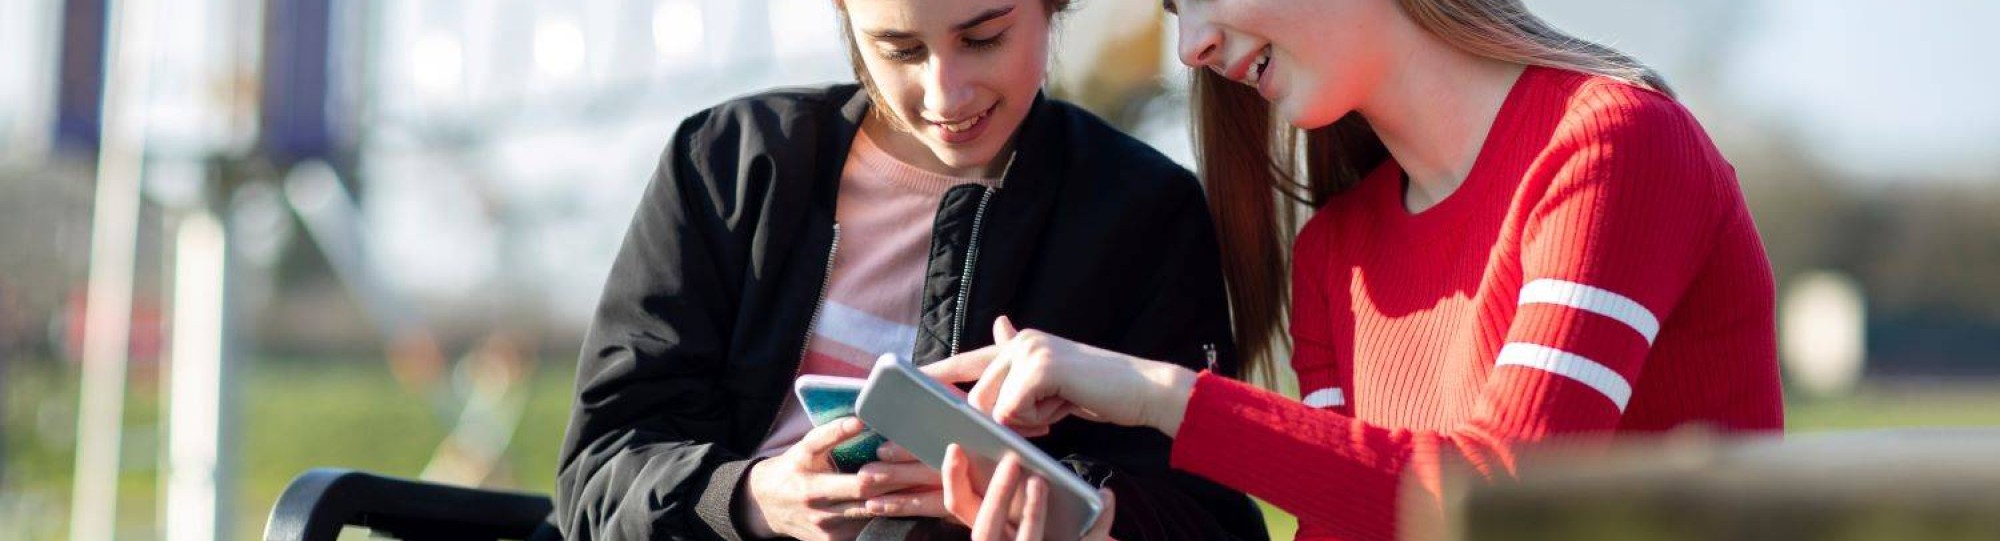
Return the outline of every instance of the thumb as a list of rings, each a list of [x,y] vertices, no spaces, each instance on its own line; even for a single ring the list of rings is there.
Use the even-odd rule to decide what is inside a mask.
[[[1116,509],[1115,494],[1110,488],[1099,488],[1099,494],[1103,501],[1104,509],[1095,522],[1082,539],[1089,541],[1111,540],[1111,527],[1115,519],[1114,515]]]
[[[976,522],[977,514],[982,502],[979,494],[975,492],[977,487],[974,483],[968,456],[957,443],[948,444],[940,474],[942,497],[947,514],[961,525],[969,527]]]
[[[1013,339],[1018,332],[1016,327],[1011,321],[1009,317],[1003,315],[995,319],[993,327],[994,342],[997,344],[1006,342]]]
[[[863,424],[857,417],[847,416],[814,428],[807,433],[795,447],[814,458],[826,455],[841,443],[858,435],[863,431]]]

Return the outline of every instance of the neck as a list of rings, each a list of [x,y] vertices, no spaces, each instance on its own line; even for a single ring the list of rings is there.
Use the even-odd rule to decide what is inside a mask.
[[[1012,143],[1000,152],[996,158],[985,163],[956,167],[943,162],[914,134],[882,118],[882,116],[871,111],[864,116],[861,129],[882,149],[897,160],[927,172],[944,176],[960,178],[995,178],[1002,174],[1002,169],[1011,153]]]
[[[1444,43],[1413,26],[1408,55],[1388,70],[1382,82],[1357,109],[1365,118],[1410,180],[1404,203],[1410,212],[1422,212],[1452,194],[1467,178],[1504,101],[1524,68],[1522,65],[1475,56]]]

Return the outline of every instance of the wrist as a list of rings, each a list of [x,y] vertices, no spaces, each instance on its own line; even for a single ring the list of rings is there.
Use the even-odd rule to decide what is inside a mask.
[[[771,539],[777,537],[777,533],[770,525],[764,513],[758,491],[760,470],[770,461],[761,460],[752,464],[735,492],[734,503],[736,522],[742,533],[751,538],[760,539]]]
[[[1146,409],[1148,413],[1143,425],[1154,428],[1171,438],[1175,436],[1184,418],[1188,401],[1198,374],[1185,368],[1167,363],[1152,363],[1155,369],[1149,377],[1153,385],[1146,397],[1149,403]]]

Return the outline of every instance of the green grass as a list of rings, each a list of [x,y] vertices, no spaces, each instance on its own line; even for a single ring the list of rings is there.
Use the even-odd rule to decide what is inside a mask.
[[[2000,426],[2000,380],[1963,383],[1909,383],[1892,386],[1864,387],[1851,395],[1833,398],[1792,397],[1787,406],[1787,432],[1800,433],[1896,427]]]
[[[417,476],[447,428],[433,413],[427,398],[402,391],[379,360],[263,360],[248,366],[244,384],[235,539],[257,539],[271,503],[291,478],[309,467],[347,467],[406,477]],[[75,424],[77,374],[65,364],[15,361],[5,371],[0,437],[4,437],[5,464],[0,467],[0,539],[62,539],[66,536]],[[1966,385],[1873,387],[1839,399],[1795,400],[1788,410],[1790,432],[1806,432],[1901,426],[2000,425],[2000,381]],[[529,403],[521,426],[507,452],[501,486],[545,493],[552,488],[557,449],[566,421],[573,366],[566,360],[543,363],[529,383]],[[120,539],[156,538],[159,393],[150,373],[135,369],[127,405],[127,427],[119,506]],[[1267,505],[1264,510],[1276,539],[1289,539],[1296,527],[1291,517]]]
[[[434,413],[428,398],[402,391],[380,361],[273,361],[250,365],[245,383],[239,431],[237,503],[234,539],[258,539],[269,507],[292,477],[311,467],[345,467],[407,477],[417,477],[448,428]],[[5,378],[4,438],[5,444],[4,486],[0,486],[0,539],[66,539],[74,444],[77,375],[71,367],[47,363],[9,365]],[[160,395],[151,374],[135,370],[128,397],[118,516],[120,540],[157,538]],[[553,486],[555,462],[567,412],[572,365],[566,362],[546,362],[530,381],[528,411],[508,450],[500,486],[546,492]]]

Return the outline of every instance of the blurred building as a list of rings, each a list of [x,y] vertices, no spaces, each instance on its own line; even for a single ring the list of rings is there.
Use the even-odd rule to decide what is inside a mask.
[[[820,0],[365,1],[303,0],[177,0],[159,14],[154,76],[146,97],[148,228],[157,229],[166,210],[201,202],[218,176],[276,186],[297,163],[326,162],[356,206],[356,248],[380,296],[448,331],[508,325],[544,331],[550,351],[563,351],[585,324],[634,202],[671,130],[683,116],[719,100],[765,87],[847,80],[850,76],[830,1]],[[1869,297],[1871,367],[1988,371],[2000,313],[2000,228],[1989,216],[2000,201],[2000,103],[1981,96],[1997,76],[1981,68],[2000,40],[1979,25],[2000,15],[1995,5],[1927,0],[1884,11],[1853,2],[1691,0],[1677,3],[1534,0],[1530,5],[1559,25],[1630,52],[1663,71],[1737,164],[1782,279],[1817,268],[1853,274]],[[89,154],[98,121],[108,0],[14,0],[0,4],[0,185],[0,286],[14,290],[17,319],[41,343],[80,283],[87,235]],[[1172,58],[1172,21],[1144,2],[1083,2],[1060,26],[1051,92],[1085,104],[1183,161],[1189,161],[1183,69]],[[242,249],[264,270],[244,285],[257,300],[262,344],[273,349],[377,351],[383,317],[337,275],[278,189],[232,195],[231,215],[260,225]],[[157,269],[141,269],[142,295],[159,284]],[[141,267],[158,268],[163,255],[141,256]],[[156,231],[141,249],[158,251]]]
[[[134,382],[168,345],[173,224],[192,209],[215,210],[231,228],[230,293],[249,334],[245,359],[392,359],[409,352],[401,331],[416,326],[441,338],[426,355],[530,344],[545,358],[573,358],[613,256],[663,145],[684,116],[722,100],[768,87],[848,81],[851,76],[831,0],[156,0],[145,92],[134,100],[146,137],[135,278]],[[1821,271],[1839,274],[1861,302],[1796,304],[1849,306],[1859,317],[1786,317],[1808,327],[1860,327],[1861,337],[1840,333],[1840,365],[1865,364],[1862,387],[1888,380],[2000,377],[2000,103],[1987,96],[2000,82],[1990,53],[2000,50],[2000,3],[1922,0],[1886,6],[1855,0],[1528,0],[1530,7],[1563,28],[1628,52],[1661,70],[1736,166],[1783,289]],[[0,385],[13,368],[40,361],[70,379],[81,329],[95,179],[114,0],[0,0]],[[1143,0],[1086,0],[1060,21],[1048,92],[1083,105],[1191,166],[1185,69],[1174,59],[1174,21]],[[59,526],[6,520],[58,514],[58,503],[10,506],[15,493],[0,489],[0,537],[51,535]],[[74,402],[34,405],[34,439],[70,445]],[[504,415],[493,444],[502,449],[518,417]]]

